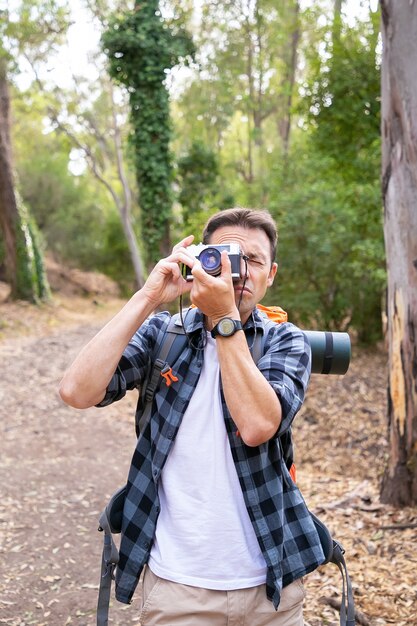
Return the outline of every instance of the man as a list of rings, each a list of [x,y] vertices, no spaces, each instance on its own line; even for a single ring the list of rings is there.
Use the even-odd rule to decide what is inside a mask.
[[[228,252],[221,252],[221,275],[210,276],[188,249],[194,237],[185,237],[168,257],[158,262],[145,284],[81,352],[63,378],[60,389],[63,400],[77,408],[108,405],[144,383],[151,368],[152,354],[163,336],[171,316],[166,312],[153,315],[155,309],[189,291],[192,307],[185,316],[184,323],[189,343],[172,367],[175,381],[169,386],[163,384],[156,395],[150,420],[142,428],[132,460],[124,509],[120,558],[116,578],[116,598],[129,603],[145,563],[140,621],[143,626],[158,625],[211,626],[249,623],[253,626],[301,626],[304,594],[301,578],[324,561],[320,541],[306,506],[283,461],[281,436],[287,432],[302,403],[310,374],[310,350],[302,332],[290,323],[276,324],[266,336],[263,355],[256,365],[249,350],[257,334],[264,331],[264,321],[256,307],[274,281],[277,269],[275,258],[277,232],[269,212],[230,208],[209,219],[203,234],[203,243],[215,245],[238,244],[242,256],[240,278],[233,280]],[[180,266],[187,266],[193,279],[185,280]]]

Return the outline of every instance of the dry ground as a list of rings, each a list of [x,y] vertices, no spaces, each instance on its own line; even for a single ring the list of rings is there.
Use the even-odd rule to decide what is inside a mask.
[[[94,622],[102,537],[97,531],[97,519],[109,495],[124,482],[134,444],[133,397],[109,408],[78,411],[64,406],[57,394],[57,384],[64,370],[76,353],[121,303],[116,299],[71,297],[60,294],[53,305],[0,304],[0,421],[1,441],[0,476],[0,624],[12,626],[92,626]],[[346,557],[353,582],[357,608],[362,614],[361,623],[373,626],[417,626],[417,509],[396,510],[379,504],[378,487],[386,456],[385,417],[386,355],[383,348],[372,351],[355,351],[349,373],[343,377],[313,376],[305,406],[296,421],[295,434],[299,484],[311,509],[319,514],[346,548]],[[310,626],[338,626],[338,613],[331,605],[341,597],[341,578],[336,566],[328,565],[307,577],[306,620]],[[138,625],[138,597],[130,607],[113,602],[110,623],[121,626]]]

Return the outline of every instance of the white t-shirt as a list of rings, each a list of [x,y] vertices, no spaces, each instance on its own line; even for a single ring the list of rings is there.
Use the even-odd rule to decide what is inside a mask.
[[[154,543],[150,555],[149,566],[157,576],[180,583],[209,589],[226,590],[250,587],[265,583],[266,565],[248,515],[229,445],[222,411],[219,384],[219,366],[215,341],[208,332],[202,370],[197,386],[185,413],[173,446],[162,472],[159,484],[160,510]]]

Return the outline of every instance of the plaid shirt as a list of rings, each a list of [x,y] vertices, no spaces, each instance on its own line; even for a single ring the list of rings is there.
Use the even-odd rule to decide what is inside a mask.
[[[289,322],[271,326],[265,339],[264,352],[257,365],[276,393],[282,406],[282,421],[276,437],[256,447],[248,447],[237,434],[236,429],[221,391],[222,407],[230,446],[249,516],[267,565],[267,595],[277,609],[282,588],[318,567],[325,559],[316,529],[299,490],[292,480],[282,457],[279,435],[287,432],[295,415],[301,406],[309,380],[311,364],[310,349],[303,333]],[[203,317],[199,309],[191,309],[185,320],[186,331],[193,337],[192,346],[188,345],[174,363],[170,363],[178,381],[169,386],[161,385],[155,396],[150,419],[139,436],[129,472],[123,516],[119,563],[116,572],[116,598],[123,603],[130,603],[141,572],[149,557],[159,512],[158,481],[191,397],[196,387],[202,366],[204,351],[194,347],[203,336]],[[127,347],[109,384],[105,397],[99,406],[105,406],[123,397],[127,390],[140,387],[146,380],[152,368],[152,356],[162,341],[170,319],[169,313],[165,312],[149,318],[138,330]],[[263,332],[264,328],[261,314],[256,309],[244,329],[250,347],[255,332]],[[140,416],[144,407],[143,400],[139,398],[137,411]]]

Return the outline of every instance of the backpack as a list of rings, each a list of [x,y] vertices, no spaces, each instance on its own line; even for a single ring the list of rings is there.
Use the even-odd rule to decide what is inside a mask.
[[[97,626],[108,626],[108,615],[112,580],[114,580],[114,572],[119,560],[119,554],[112,535],[121,533],[124,502],[126,494],[126,484],[113,494],[100,517],[98,530],[104,533],[104,539],[97,609]],[[178,323],[181,316],[177,313],[171,317],[163,341],[158,347],[153,367],[141,391],[144,398],[144,408],[142,414],[134,419],[137,437],[150,418],[153,400],[162,377],[168,386],[176,380],[170,365],[175,362],[186,346],[188,340],[182,325]],[[353,591],[344,556],[345,551],[340,543],[333,539],[329,530],[323,522],[310,512],[312,518],[319,536],[325,558],[323,565],[331,562],[337,565],[342,575],[342,599],[340,611],[340,626],[355,626],[355,613]],[[265,307],[258,304],[258,308],[264,319],[264,332],[255,334],[254,341],[250,351],[256,364],[263,354],[265,341],[269,331],[275,324],[287,321],[287,313],[279,307]],[[279,438],[283,459],[295,483],[295,467],[293,461],[293,450],[291,428]]]

